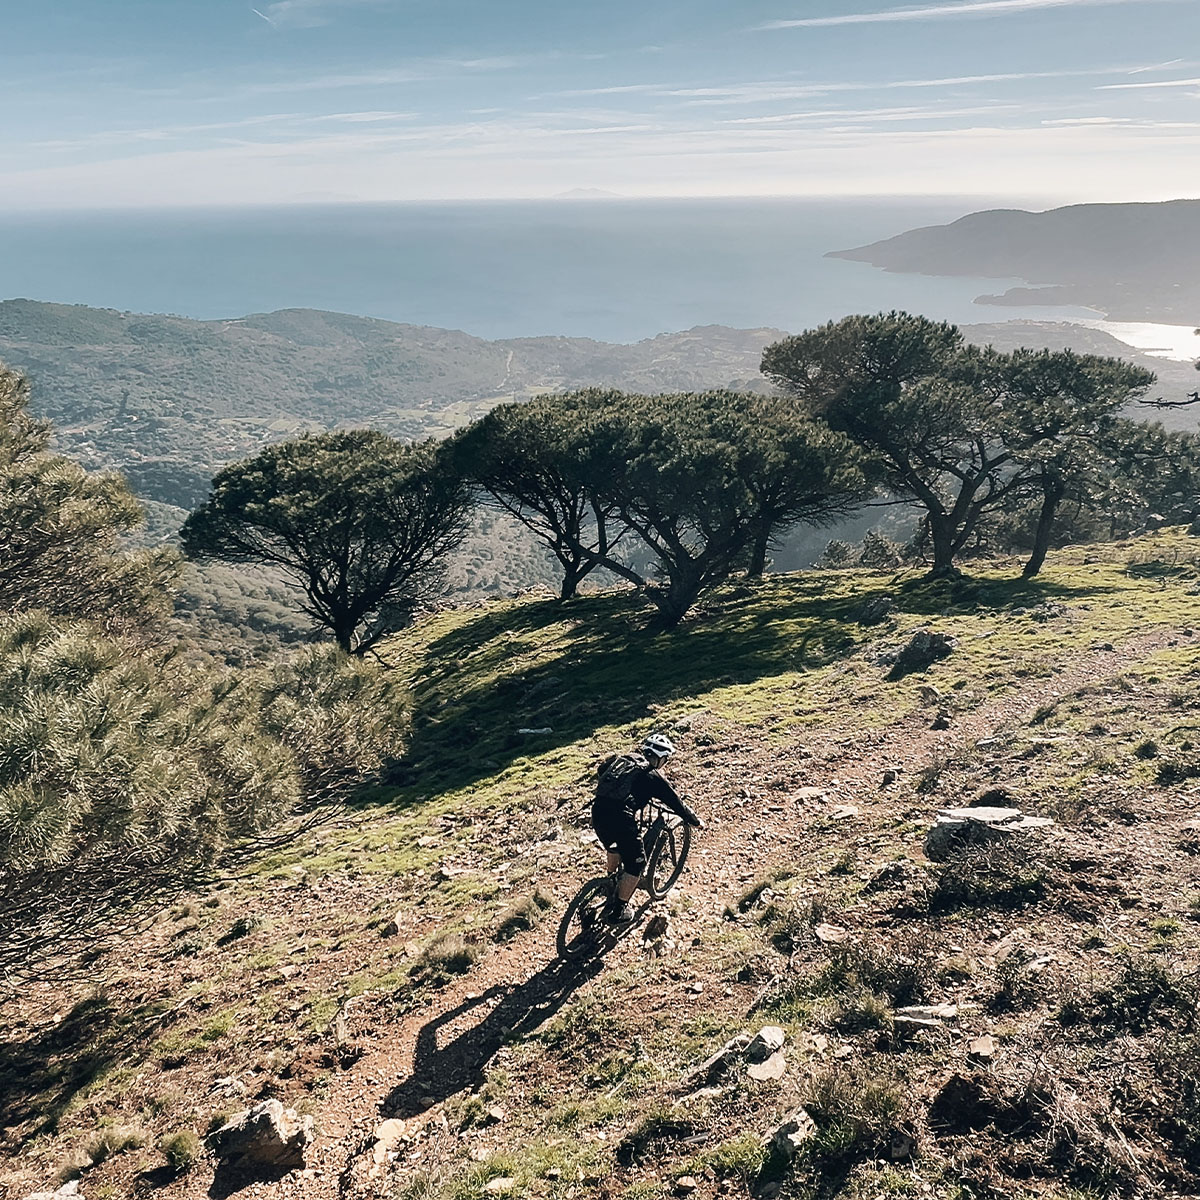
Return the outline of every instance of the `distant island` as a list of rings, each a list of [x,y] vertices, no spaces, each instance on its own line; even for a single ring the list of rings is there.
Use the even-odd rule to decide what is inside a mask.
[[[620,199],[625,198],[621,194],[599,188],[581,187],[568,190],[555,195],[554,199]]]
[[[1110,320],[1200,325],[1200,199],[1183,199],[1161,203],[1075,205],[1042,212],[991,210],[971,214],[949,224],[918,229],[862,247],[831,252],[828,257],[868,263],[890,272],[1023,280],[1028,284],[978,298],[979,303],[1020,306],[1035,304],[1080,306],[1101,310]]]

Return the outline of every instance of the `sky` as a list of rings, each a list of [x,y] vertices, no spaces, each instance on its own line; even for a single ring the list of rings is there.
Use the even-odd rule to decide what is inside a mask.
[[[28,210],[547,197],[582,188],[635,197],[698,195],[1021,197],[1030,202],[1156,200],[1200,195],[1200,0],[959,0],[907,5],[883,0],[315,0],[0,0],[6,55],[0,82],[0,210]]]

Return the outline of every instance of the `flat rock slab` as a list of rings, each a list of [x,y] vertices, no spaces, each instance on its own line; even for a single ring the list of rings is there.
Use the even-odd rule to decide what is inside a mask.
[[[837,944],[845,942],[849,936],[848,931],[843,928],[827,923],[820,923],[814,927],[814,933],[818,940],[825,944]]]
[[[751,1063],[747,1068],[747,1073],[750,1078],[759,1082],[781,1080],[786,1072],[786,1060],[782,1051],[777,1051],[761,1062]]]
[[[1018,808],[981,806],[943,809],[939,811],[934,825],[927,835],[924,848],[926,856],[933,861],[943,861],[957,850],[972,846],[993,844],[1016,834],[1024,834],[1054,825],[1053,819],[1026,815]]]

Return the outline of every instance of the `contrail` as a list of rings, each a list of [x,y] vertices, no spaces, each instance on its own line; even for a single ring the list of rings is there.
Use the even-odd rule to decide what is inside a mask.
[[[275,23],[272,18],[256,8],[252,7],[251,11],[269,24],[274,27]]]

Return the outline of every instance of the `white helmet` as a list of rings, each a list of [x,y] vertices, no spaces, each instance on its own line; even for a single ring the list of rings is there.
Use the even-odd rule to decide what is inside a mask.
[[[666,735],[659,733],[648,735],[641,745],[643,755],[666,759],[676,752],[676,747]]]

